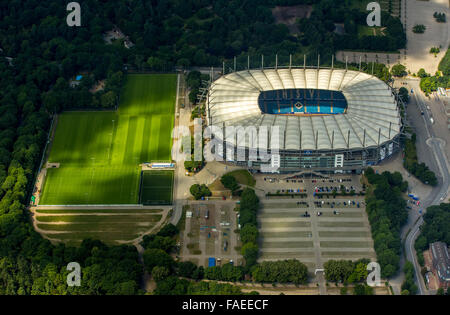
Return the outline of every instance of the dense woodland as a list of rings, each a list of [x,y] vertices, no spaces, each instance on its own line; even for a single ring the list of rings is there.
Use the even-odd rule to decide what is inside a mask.
[[[347,285],[353,285],[353,295],[374,295],[374,290],[372,287],[368,286],[366,282],[368,274],[367,266],[370,261],[369,259],[361,259],[356,261],[344,260],[330,260],[324,263],[325,279],[336,284],[342,283],[345,287],[341,287],[341,295],[346,295],[348,291]]]
[[[120,294],[138,293],[138,282],[141,272],[137,264],[137,253],[133,247],[108,247],[98,242],[87,241],[77,249],[62,245],[54,246],[34,232],[28,218],[27,206],[34,178],[40,162],[52,115],[66,109],[83,108],[111,108],[117,106],[120,98],[120,91],[127,69],[141,70],[147,68],[156,71],[171,71],[174,67],[211,66],[237,55],[258,54],[273,55],[277,53],[286,56],[291,53],[299,59],[300,54],[307,53],[315,59],[318,51],[328,60],[334,50],[351,44],[350,48],[363,47],[364,37],[351,42],[352,36],[341,36],[333,32],[332,22],[350,22],[360,13],[344,11],[344,5],[353,1],[233,0],[134,0],[82,1],[82,27],[68,27],[66,23],[66,4],[56,0],[0,0],[0,255],[0,293],[5,294]],[[270,9],[276,4],[285,4],[311,3],[315,5],[312,18],[299,24],[303,33],[298,37],[291,35],[285,25],[275,25]],[[84,270],[81,288],[69,289],[64,286],[65,267],[72,259],[80,262]],[[387,33],[382,49],[398,49],[404,45],[396,19],[386,18]],[[119,39],[111,45],[104,44],[103,34],[113,29],[114,25],[118,26],[136,46],[128,50]],[[80,73],[84,76],[79,86],[71,87],[71,80]],[[90,89],[104,79],[105,85],[103,90],[91,93]]]
[[[404,158],[403,164],[406,170],[412,174],[424,183],[435,187],[438,183],[437,178],[434,172],[429,169],[425,163],[419,163],[417,154],[416,145],[416,134],[413,134],[411,139],[405,139]]]
[[[426,212],[423,217],[424,223],[421,227],[421,233],[417,239],[415,243],[415,247],[418,253],[419,263],[424,266],[424,261],[422,253],[425,250],[429,249],[429,244],[434,242],[441,241],[450,244],[450,203],[443,203],[438,206],[437,205],[428,207]]]
[[[381,267],[381,274],[382,278],[388,278],[396,274],[399,268],[401,249],[400,230],[402,226],[406,221],[408,216],[406,208],[406,201],[402,198],[402,193],[406,192],[409,184],[403,180],[402,175],[398,172],[390,173],[385,171],[381,174],[376,174],[372,168],[369,168],[364,172],[369,184],[366,196],[366,209],[372,232],[372,237],[374,241],[374,247],[377,257],[377,261]]]

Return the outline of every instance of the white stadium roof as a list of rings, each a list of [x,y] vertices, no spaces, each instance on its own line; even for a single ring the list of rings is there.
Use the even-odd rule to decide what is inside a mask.
[[[401,121],[395,98],[387,84],[375,77],[368,74],[356,71],[341,69],[280,69],[248,70],[230,73],[219,78],[211,85],[209,93],[209,124],[219,126],[256,126],[269,126],[279,126],[280,138],[280,150],[325,150],[354,149],[377,146],[380,129],[380,145],[394,138],[401,131]],[[348,105],[346,113],[330,115],[278,115],[262,113],[258,103],[258,98],[261,92],[280,89],[317,89],[339,91],[345,96]],[[248,136],[245,144],[239,142],[238,146],[248,146]],[[350,140],[348,136],[350,130]]]

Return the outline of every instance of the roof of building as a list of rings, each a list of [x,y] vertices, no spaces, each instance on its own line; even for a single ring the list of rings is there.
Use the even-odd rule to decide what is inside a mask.
[[[448,249],[446,243],[440,242],[430,243],[430,249],[431,249],[433,265],[436,270],[439,277],[441,281],[450,281],[450,259]]]
[[[281,150],[324,150],[353,149],[373,147],[393,139],[401,130],[401,120],[394,95],[388,85],[379,79],[371,75],[356,71],[341,69],[293,69],[248,70],[230,73],[219,78],[212,85],[209,92],[209,105],[208,122],[213,125],[238,126],[254,126],[258,128],[262,126],[279,126],[279,145]],[[277,90],[283,89],[317,89],[343,92],[349,106],[344,114],[312,116],[266,114],[261,112],[258,102],[258,97],[262,91]],[[248,136],[244,143],[227,139],[228,142],[237,143],[238,146],[250,146]]]

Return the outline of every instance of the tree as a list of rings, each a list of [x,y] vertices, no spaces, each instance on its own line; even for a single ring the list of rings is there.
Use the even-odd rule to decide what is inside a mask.
[[[240,231],[240,235],[242,243],[244,244],[248,243],[252,243],[256,244],[257,243],[258,235],[258,230],[256,226],[252,224],[245,224]]]
[[[257,265],[252,268],[252,276],[254,281],[264,283],[262,282],[275,283],[287,283],[302,284],[306,283],[308,277],[308,273],[306,265],[297,260],[293,259],[277,261],[265,261]]]
[[[324,267],[325,273],[325,277],[327,281],[338,282],[343,282],[347,280],[352,273],[353,271],[353,263],[350,261],[341,260],[341,261],[334,260],[330,260],[326,262],[325,261]]]
[[[154,235],[148,235],[148,236],[144,241],[144,247],[147,249],[152,248],[161,249],[169,254],[175,246],[175,240],[170,237],[166,236]]]
[[[245,260],[247,268],[248,267],[255,265],[257,261],[259,250],[257,245],[253,243],[247,243],[242,246],[241,253]]]
[[[164,251],[160,249],[152,248],[145,250],[145,251],[143,255],[144,261],[144,265],[147,271],[151,273],[154,267],[159,266],[165,267],[171,270],[174,265],[174,261],[172,257]]]
[[[406,75],[407,74],[405,66],[401,64],[397,64],[393,66],[391,71],[392,75],[399,77],[402,77]]]
[[[164,66],[165,66],[164,61],[157,57],[149,57],[147,61],[148,66],[153,70],[157,70],[158,71],[163,70]]]
[[[354,268],[352,273],[351,273],[347,279],[347,282],[350,283],[354,283],[364,281],[366,280],[368,275],[367,266],[367,262],[361,262],[354,264]]]
[[[226,174],[222,176],[220,180],[223,186],[228,189],[232,191],[238,190],[240,186],[239,185],[236,179],[233,175],[229,174]]]
[[[199,184],[195,184],[190,187],[190,192],[193,197],[197,200],[201,199],[203,197],[207,197],[212,195],[212,194],[209,188],[204,184],[200,185]]]
[[[438,47],[433,47],[430,49],[430,53],[435,55],[435,56],[440,52],[440,48]]]
[[[256,212],[259,206],[259,199],[256,194],[254,190],[250,188],[245,188],[242,193],[241,196],[240,205],[241,209],[247,209],[253,212]]]
[[[170,272],[168,268],[163,266],[155,266],[152,270],[151,274],[153,278],[156,282],[161,281],[165,279],[169,276]]]
[[[169,224],[164,225],[157,234],[159,236],[167,237],[171,237],[176,235],[179,233],[179,229],[174,225],[171,223],[167,223]]]
[[[429,76],[423,68],[421,68],[420,70],[419,68],[418,75],[420,78],[424,78]]]
[[[398,94],[400,99],[406,104],[410,103],[409,102],[409,94],[408,89],[404,88],[406,87],[401,87],[399,90],[399,94]]]
[[[369,286],[366,284],[356,284],[353,290],[353,294],[356,295],[373,295],[373,288]]]
[[[410,295],[414,295],[417,293],[418,289],[415,283],[414,278],[414,274],[415,272],[413,264],[409,261],[406,261],[404,267],[405,279],[401,287],[402,291],[407,291],[409,296]]]
[[[195,273],[197,269],[197,266],[193,263],[190,261],[184,261],[186,262],[182,262],[178,263],[178,267],[177,274],[182,277],[193,278],[195,278],[193,276]]]
[[[115,107],[116,101],[116,96],[115,92],[111,91],[107,92],[101,96],[101,103],[102,107],[106,108],[110,108]]]
[[[194,161],[190,160],[192,161],[185,161],[184,164],[185,169],[189,171],[190,172],[195,172],[193,171],[197,170],[203,165],[203,161]]]
[[[426,26],[422,24],[415,24],[413,28],[413,32],[416,33],[421,34],[425,32],[426,28]]]

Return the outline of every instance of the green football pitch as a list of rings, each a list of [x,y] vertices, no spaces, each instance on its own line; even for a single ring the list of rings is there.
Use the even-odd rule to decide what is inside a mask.
[[[172,204],[172,195],[174,171],[142,171],[141,197],[140,202],[145,205],[160,204]]]
[[[133,204],[138,203],[140,171],[138,164],[155,161],[170,161],[172,144],[171,133],[173,127],[176,92],[176,75],[128,75],[121,97],[121,101],[118,111],[110,112],[67,112],[59,115],[55,138],[52,144],[49,162],[60,163],[60,168],[48,169],[40,205],[88,204]]]

